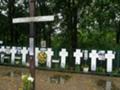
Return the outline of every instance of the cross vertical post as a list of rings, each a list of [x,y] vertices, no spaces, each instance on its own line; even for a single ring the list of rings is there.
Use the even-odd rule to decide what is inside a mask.
[[[13,18],[12,22],[16,24],[19,23],[29,23],[30,25],[29,30],[30,28],[29,35],[29,65],[30,63],[29,67],[30,73],[31,75],[34,79],[32,86],[33,87],[29,90],[35,90],[35,43],[34,45],[35,39],[34,41],[35,32],[35,28],[34,24],[36,24],[33,22],[47,22],[54,21],[54,15],[40,16],[35,16],[35,1],[37,0],[29,0],[29,7],[30,17],[15,18]]]
[[[35,29],[34,22],[30,22],[29,29],[30,29],[29,34],[29,51],[30,49],[29,56],[29,61],[30,67],[29,65],[30,73],[31,75],[34,79],[31,89],[31,90],[35,90],[35,47],[34,43]],[[35,13],[35,0],[29,0],[29,7],[30,17],[34,17]]]

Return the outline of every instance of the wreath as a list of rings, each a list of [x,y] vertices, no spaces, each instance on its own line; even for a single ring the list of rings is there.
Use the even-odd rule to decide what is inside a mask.
[[[39,63],[44,64],[46,62],[47,54],[46,53],[42,51],[43,52],[38,53],[38,56],[37,57],[39,61]]]

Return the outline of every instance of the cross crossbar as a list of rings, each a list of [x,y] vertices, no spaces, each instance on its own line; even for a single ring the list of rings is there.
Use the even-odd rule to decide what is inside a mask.
[[[47,16],[43,16],[29,17],[17,18],[13,18],[12,22],[15,23],[24,23],[37,22],[47,22],[55,20],[54,19],[54,15],[49,15]]]

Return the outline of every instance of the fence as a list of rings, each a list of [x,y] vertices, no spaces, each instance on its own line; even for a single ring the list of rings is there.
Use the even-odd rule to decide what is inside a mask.
[[[73,64],[75,65],[74,70],[77,72],[81,71],[85,66],[89,67],[89,72],[93,72],[108,73],[114,73],[119,74],[120,72],[120,51],[106,50],[89,50],[75,49],[77,50],[73,51],[72,59],[74,62]],[[56,51],[51,48],[47,48],[44,50],[39,48],[35,48],[35,66],[40,68],[43,67],[50,69],[52,68],[66,70],[70,69],[69,60],[69,53],[67,49],[63,48],[62,47],[60,51]],[[1,46],[0,49],[0,63],[6,65],[19,65],[26,66],[28,64],[27,57],[29,53],[29,48],[25,47],[17,47]],[[41,64],[39,61],[38,57],[38,53],[42,52],[43,51],[47,54],[46,61],[45,63]],[[85,71],[86,72],[87,72],[86,68]]]

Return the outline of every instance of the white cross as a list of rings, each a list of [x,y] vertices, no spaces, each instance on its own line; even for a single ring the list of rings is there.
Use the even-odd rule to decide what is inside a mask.
[[[0,50],[0,52],[5,52],[5,47],[3,45]]]
[[[89,55],[90,59],[91,57],[91,71],[96,71],[96,63],[98,56],[97,51],[96,50],[92,50],[90,54]]]
[[[47,60],[46,64],[48,68],[52,68],[51,67],[52,56],[54,55],[54,53],[51,48],[48,48],[46,52],[47,56]]]
[[[67,53],[66,49],[62,49],[59,54],[60,57],[61,55],[61,68],[63,68],[64,70],[66,63],[66,58],[68,55],[68,51]]]
[[[45,22],[54,21],[54,15],[46,15],[48,16],[43,16],[29,17],[17,18],[13,18],[12,22],[15,23],[24,23],[37,22]],[[33,49],[34,38],[30,38],[30,41],[29,46],[30,44],[29,51],[29,55],[34,55],[34,47]],[[47,56],[49,60],[48,60],[47,66],[48,65],[48,67],[52,67],[50,66],[51,64],[48,64],[48,63],[50,63],[50,61],[49,61],[50,59],[50,55]],[[25,60],[26,56],[25,55],[27,54],[22,55],[24,56],[22,60],[24,60],[21,62],[25,63]],[[36,66],[38,66],[38,63],[37,65],[38,62],[35,62]],[[32,43],[32,44],[31,45],[31,43]],[[52,56],[52,53],[51,54]]]
[[[107,72],[112,72],[112,62],[115,57],[115,53],[114,55],[112,51],[107,51],[107,54],[105,54],[105,58],[107,59]]]
[[[4,63],[4,53],[1,52],[5,52],[5,47],[3,45],[0,50],[1,54],[0,57],[1,55],[1,63]]]
[[[11,52],[11,64],[14,64],[15,62],[15,57],[16,51],[17,53],[16,47],[12,47]]]
[[[83,57],[83,54],[80,49],[76,49],[76,52],[74,52],[75,62],[76,65],[79,65],[81,62],[81,57]]]
[[[6,55],[7,54],[8,54],[12,53],[10,51],[10,47],[8,45],[5,50]]]
[[[25,65],[26,65],[26,56],[28,53],[28,51],[26,47],[23,47],[22,51],[21,49],[22,57],[22,64]]]

